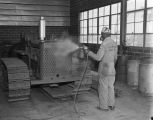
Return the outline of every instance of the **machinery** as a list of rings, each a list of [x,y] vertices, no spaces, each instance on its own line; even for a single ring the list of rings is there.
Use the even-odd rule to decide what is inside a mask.
[[[39,40],[34,41],[34,40],[27,39],[22,37],[22,38],[21,42],[12,47],[11,51],[10,52],[11,57],[7,58],[1,59],[2,62],[4,67],[3,74],[6,85],[8,87],[10,96],[12,96],[12,92],[13,90],[13,95],[15,100],[31,94],[29,92],[31,84],[32,85],[56,84],[67,82],[72,83],[77,87],[79,83],[80,80],[85,87],[87,84],[87,88],[90,88],[90,86],[92,82],[92,77],[90,73],[89,67],[87,67],[86,57],[84,53],[84,48],[82,47],[78,48],[67,54],[64,54],[64,49],[60,49],[60,52],[58,44],[63,41],[55,40],[44,40],[45,36],[45,30],[44,25],[45,27],[45,22],[43,18],[41,18],[40,25],[40,33]],[[22,84],[24,83],[21,81],[23,81],[27,84]],[[9,67],[13,65],[13,68]],[[23,91],[27,89],[27,92]],[[11,58],[14,57],[16,58]],[[26,73],[25,71],[26,68]],[[8,77],[11,76],[13,77]]]
[[[60,54],[56,54],[58,50],[58,45],[59,41],[46,41],[40,41],[42,40],[35,42],[26,41],[26,48],[21,50],[15,48],[11,49],[17,57],[2,58],[1,60],[4,66],[3,73],[5,84],[9,91],[9,96],[14,97],[8,100],[12,101],[20,99],[28,95],[30,95],[29,91],[31,85],[39,85],[50,84],[69,83],[73,83],[74,87],[72,88],[76,89],[79,84],[79,81],[81,81],[83,76],[83,80],[81,83],[85,88],[85,90],[89,90],[92,82],[92,77],[90,73],[89,67],[87,67],[86,58],[83,47],[81,47],[74,51],[66,55]],[[10,69],[10,66],[14,67]],[[84,76],[84,73],[85,69],[86,71]],[[26,72],[25,70],[26,67]],[[28,83],[28,88],[27,86]]]
[[[58,41],[40,41],[39,43],[35,44],[31,43],[29,49],[28,47],[29,53],[29,67],[32,71],[32,78],[36,78],[30,81],[32,85],[40,84],[59,83],[63,82],[76,81],[80,80],[82,76],[83,72],[85,68],[85,60],[83,48],[79,49],[72,53],[65,56],[65,55],[63,56],[62,54],[57,56],[56,54]],[[91,71],[87,70],[86,77],[91,77],[90,72]]]
[[[77,81],[81,80],[81,78],[83,74],[84,68],[85,70],[86,57],[84,54],[84,48],[82,47],[79,48],[75,51],[71,53],[66,55],[62,55],[62,51],[60,55],[56,55],[56,53],[58,49],[58,45],[59,41],[53,40],[42,40],[37,40],[37,42],[29,41],[31,40],[26,40],[26,45],[25,49],[19,50],[21,49],[15,48],[11,49],[14,55],[26,63],[28,67],[30,75],[31,83],[31,85],[38,85],[56,83],[60,83],[64,82]],[[88,68],[87,70],[85,78],[86,79],[91,79],[90,71]],[[12,63],[16,63],[17,65],[17,61]],[[6,58],[9,59],[11,58]]]

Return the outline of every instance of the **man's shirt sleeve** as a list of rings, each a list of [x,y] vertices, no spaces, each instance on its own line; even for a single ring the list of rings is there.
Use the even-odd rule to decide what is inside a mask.
[[[98,54],[92,53],[94,52],[89,51],[88,55],[94,59],[98,61],[101,61],[104,55],[105,51],[105,46],[103,45],[101,45],[97,53]]]

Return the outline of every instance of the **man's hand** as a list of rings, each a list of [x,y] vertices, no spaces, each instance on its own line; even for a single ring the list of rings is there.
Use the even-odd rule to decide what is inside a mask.
[[[84,49],[85,54],[88,54],[89,52],[89,51],[88,47],[84,45],[83,47]]]
[[[88,47],[84,45],[83,46],[84,49],[88,49]]]

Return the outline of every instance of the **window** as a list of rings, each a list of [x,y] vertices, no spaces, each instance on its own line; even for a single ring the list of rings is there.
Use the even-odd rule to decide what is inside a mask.
[[[101,34],[101,31],[104,26],[109,28],[110,14],[110,6],[111,5],[99,8],[99,33],[98,37],[99,35],[98,39],[98,43],[101,44],[100,38]]]
[[[128,0],[127,3],[127,17],[126,32],[126,45],[129,46],[141,46],[142,48],[143,44],[143,31],[144,15],[145,0]]]
[[[101,44],[100,38],[101,34],[101,31],[104,26],[112,29],[111,36],[119,45],[120,41],[120,10],[121,8],[120,3],[116,3],[118,4],[109,5],[102,7],[90,10],[85,12],[81,12],[80,15],[80,42],[85,43],[90,43]],[[86,17],[82,17],[84,16],[84,13]],[[87,24],[87,28],[86,26]]]
[[[145,45],[147,47],[153,47],[153,0],[147,0],[147,18],[146,22],[147,21],[146,26],[146,30]]]
[[[138,46],[143,47],[144,45],[144,40],[145,42],[145,47],[153,47],[153,14],[153,0],[127,0],[127,13],[126,36],[126,45],[129,46]],[[147,18],[144,17],[144,12],[147,11]],[[145,6],[145,2],[147,2],[147,6]],[[146,20],[146,24],[145,22]],[[145,27],[146,25],[146,29]]]
[[[101,31],[104,26],[109,27],[111,30],[111,37],[115,40],[118,45],[120,44],[120,30],[121,22],[120,24],[121,10],[121,3],[116,3],[114,4],[113,4],[101,7],[83,12],[80,13],[80,42],[85,43],[96,43],[101,44],[100,37]],[[126,35],[122,35],[126,37],[126,46],[130,46],[149,47],[153,47],[153,0],[127,0],[126,19]]]
[[[97,43],[97,23],[98,9],[92,9],[94,10],[90,10],[89,13],[89,30],[88,39],[88,43]]]
[[[87,11],[83,12],[80,14],[80,42],[83,43],[87,43]]]
[[[121,4],[120,3],[116,3],[116,4],[111,5],[111,37],[114,39],[112,40],[116,40],[115,41],[119,46],[120,42],[120,6]]]

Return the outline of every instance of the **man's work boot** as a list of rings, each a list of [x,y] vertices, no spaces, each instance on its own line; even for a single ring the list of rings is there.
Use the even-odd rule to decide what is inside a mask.
[[[103,109],[98,106],[95,108],[101,111],[105,111],[106,112],[110,110],[108,109]]]
[[[111,110],[115,110],[115,106],[109,106],[110,111]]]

